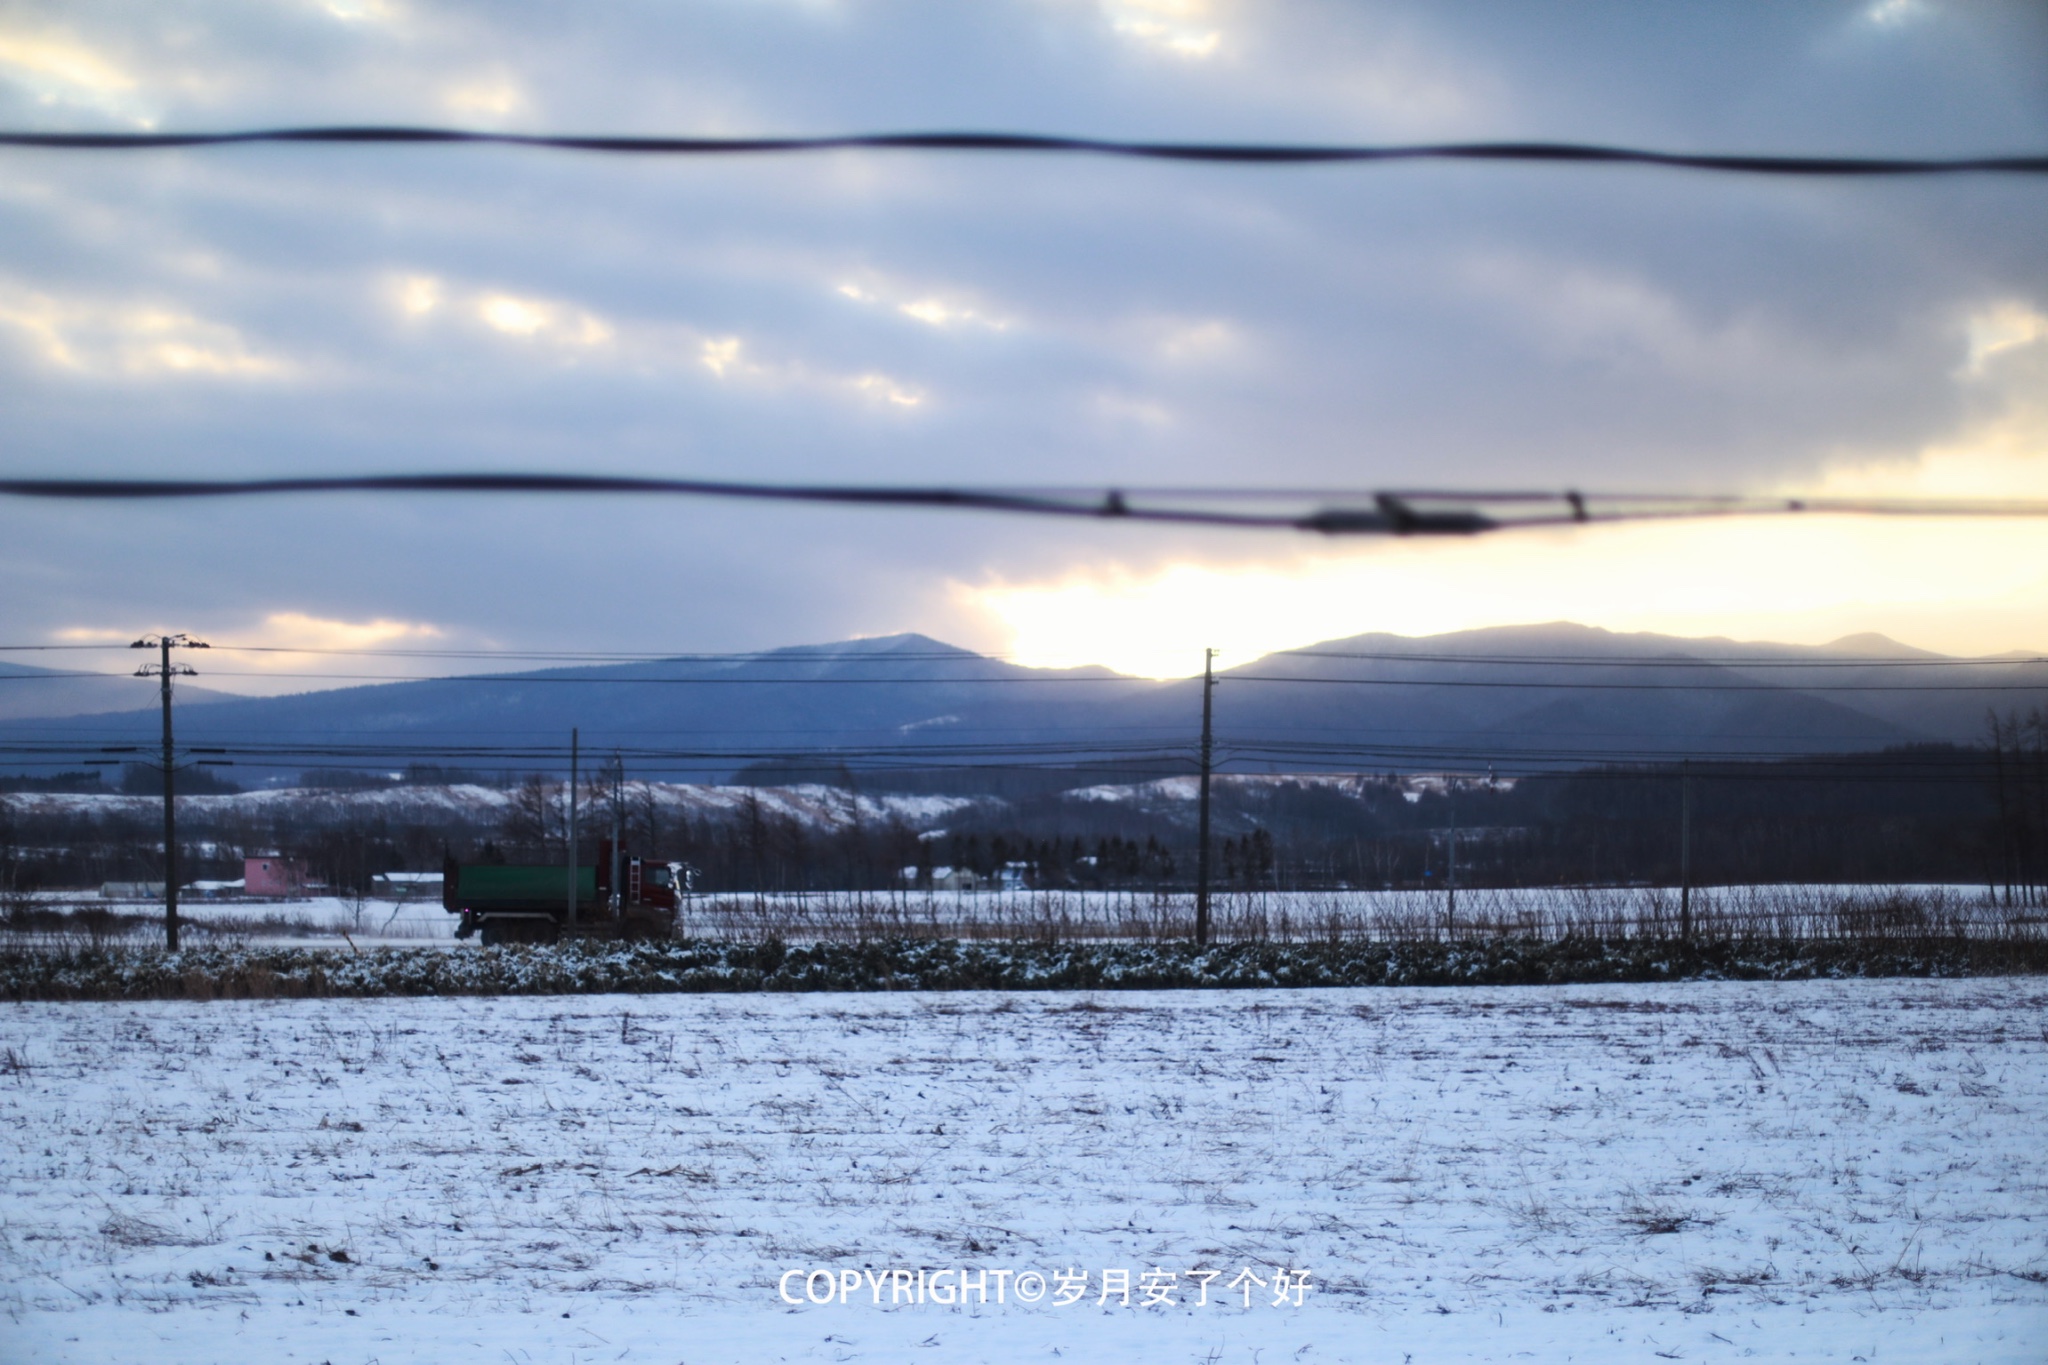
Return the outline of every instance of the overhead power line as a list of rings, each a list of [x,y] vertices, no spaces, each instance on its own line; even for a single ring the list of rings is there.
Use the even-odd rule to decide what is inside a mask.
[[[490,145],[604,154],[717,157],[800,154],[852,150],[1010,154],[1058,154],[1262,166],[1450,162],[1510,163],[1533,165],[1631,165],[1723,173],[1834,177],[1915,176],[1967,173],[2048,174],[2048,155],[2036,153],[1932,158],[1697,152],[1544,141],[1502,141],[1414,144],[1133,141],[1002,131],[938,131],[810,136],[728,137],[542,134],[484,131],[437,127],[364,125],[179,132],[58,132],[0,131],[0,146],[71,151],[131,151],[261,144]]]
[[[1013,680],[1091,680],[1157,684],[1191,681],[1115,673],[1100,666],[1048,668],[1019,663],[1012,656],[952,650],[850,651],[802,648],[727,653],[641,650],[404,649],[213,644],[213,652],[320,657],[462,660],[547,663],[587,667],[636,664],[803,666],[818,664],[864,664],[894,666],[908,663],[999,664],[1029,671]],[[1841,655],[1832,657],[1534,654],[1471,654],[1448,652],[1354,651],[1308,647],[1273,651],[1261,659],[1312,658],[1484,668],[1557,668],[1619,670],[1749,671],[1928,670],[2037,668],[2048,665],[2048,656],[2027,654],[1987,657],[1888,657]],[[262,669],[250,671],[209,670],[209,676],[280,678],[354,678],[379,681],[438,681],[450,675],[353,675]],[[0,653],[129,650],[128,644],[0,644]],[[97,671],[47,669],[25,674],[0,673],[0,682],[126,676]],[[936,684],[963,680],[935,673],[927,680]],[[537,674],[517,674],[517,680],[540,680]],[[471,680],[497,675],[451,675]]]
[[[1272,656],[1350,659],[1389,662],[1517,667],[1660,668],[1701,669],[1759,669],[1976,668],[2048,665],[2048,656],[2027,655],[1975,658],[1964,657],[1892,658],[1841,656],[1822,659],[1789,658],[1785,656],[1723,656],[1470,655],[1454,653],[1407,653],[1392,651],[1337,651],[1310,647],[1272,651]]]
[[[1315,509],[1249,510],[1250,506],[1299,497],[1287,491],[1251,489],[1176,490],[903,486],[860,484],[819,485],[542,473],[443,473],[435,474],[219,479],[18,478],[0,480],[0,495],[71,500],[159,500],[295,494],[426,493],[660,494],[746,500],[996,512],[1050,517],[1246,529],[1289,529],[1333,535],[1467,535],[1492,530],[1608,522],[1808,513],[1866,515],[2048,517],[2048,502],[2019,500],[1908,500],[1698,495],[1646,495],[1534,490],[1477,492],[1389,490],[1360,492]]]
[[[479,660],[587,665],[667,663],[802,666],[818,663],[894,665],[904,663],[1010,664],[1043,675],[1084,672],[1084,668],[1045,668],[1016,662],[1015,656],[955,649],[905,649],[865,650],[802,646],[753,651],[615,650],[333,647],[215,644],[213,652],[338,657]],[[1266,657],[1296,657],[1493,667],[1676,668],[1788,669],[1793,670],[2006,668],[2048,665],[2048,655],[2023,654],[1983,657],[1917,657],[1834,655],[1824,658],[1761,656],[1522,654],[1334,650],[1313,646],[1271,651]],[[125,643],[0,644],[0,653],[129,650]],[[37,677],[108,676],[52,671],[22,676]],[[247,676],[304,676],[265,671]],[[1154,681],[1137,675],[1115,675],[1134,681]]]
[[[1170,685],[1163,681],[1110,673],[955,677],[905,676],[595,676],[561,673],[414,675],[209,669],[207,677],[222,677],[398,683],[613,686],[630,685],[701,687],[921,686],[934,688],[990,685],[1021,686],[1088,684],[1156,688]],[[1218,676],[1217,683],[1368,686],[1401,688],[1440,687],[1569,691],[1798,692],[2044,692],[2048,683],[1993,683],[1665,682],[1444,678],[1370,678],[1230,673]],[[52,670],[40,674],[0,675],[0,683],[128,676],[104,672]]]
[[[1195,741],[1187,736],[1169,741],[1112,740],[1080,734],[1032,741],[912,745],[882,742],[821,744],[759,743],[650,743],[634,730],[608,736],[603,749],[636,761],[798,759],[814,765],[836,761],[886,762],[913,768],[940,767],[978,759],[1023,757],[1072,761],[1195,756]],[[1662,761],[1680,752],[1666,745],[1595,746],[1563,743],[1424,743],[1369,736],[1344,740],[1314,741],[1225,732],[1217,745],[1235,759],[1382,756],[1409,762],[1566,761],[1604,763]],[[565,761],[569,747],[558,740],[525,742],[451,742],[445,739],[401,738],[347,742],[323,737],[287,739],[208,732],[209,752],[260,764],[292,759],[340,759],[356,765],[429,760],[461,761],[498,760],[521,766]],[[1938,767],[1978,761],[1984,751],[1938,747],[1928,750],[1817,752],[1809,747],[1780,744],[1689,750],[1692,758],[1734,761],[1814,760],[1840,764]],[[74,761],[81,755],[142,753],[133,736],[104,731],[93,739],[0,739],[0,756]]]
[[[294,679],[418,683],[486,683],[546,686],[567,684],[601,686],[632,685],[688,686],[853,686],[902,685],[938,687],[1008,685],[1121,684],[1128,687],[1158,687],[1167,685],[1159,680],[1111,673],[1093,674],[1054,673],[1048,676],[884,677],[844,676],[587,676],[559,673],[496,673],[437,675],[367,674],[275,670],[208,670],[207,676],[290,680]],[[33,674],[0,674],[0,683],[80,678],[117,678],[129,675],[91,671],[52,671]]]
[[[1011,662],[1010,655],[978,653],[961,649],[923,650],[870,650],[794,647],[752,651],[712,652],[633,650],[576,651],[543,649],[319,647],[308,646],[212,644],[216,652],[325,656],[498,660],[579,663],[766,663],[792,665],[816,663]],[[126,643],[0,644],[0,653],[15,652],[127,650]]]
[[[1595,749],[1533,745],[1504,750],[1469,745],[1413,745],[1366,741],[1320,744],[1225,739],[1219,743],[1218,763],[1293,764],[1280,773],[1218,772],[1239,779],[1371,777],[1383,771],[1489,773],[1497,777],[1641,780],[1648,770],[1665,770],[1682,758],[1703,766],[1698,775],[1709,780],[1982,784],[1990,761],[1985,751],[1827,753],[1796,749]],[[936,772],[1062,772],[1128,786],[1138,771],[1188,781],[1198,760],[1194,745],[1125,746],[1072,741],[1058,744],[964,746],[927,753],[861,746],[817,748],[606,745],[645,774],[692,772],[727,780],[736,764],[782,761],[819,771],[845,766],[857,782]],[[356,773],[397,763],[450,759],[466,770],[517,776],[560,770],[567,745],[469,745],[409,744],[374,746],[242,742],[206,751],[232,756],[242,766]],[[0,745],[10,767],[64,769],[80,762],[78,750],[54,744]]]
[[[1805,693],[1872,692],[2048,692],[2048,683],[1906,683],[1884,684],[1835,683],[1733,683],[1554,681],[1513,679],[1365,678],[1227,674],[1223,681],[1235,683],[1260,683],[1418,688],[1464,688],[1587,691],[1771,692],[1789,696]]]

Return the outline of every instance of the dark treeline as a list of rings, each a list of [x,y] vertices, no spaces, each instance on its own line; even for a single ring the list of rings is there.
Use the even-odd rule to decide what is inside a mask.
[[[711,814],[686,815],[660,800],[655,786],[617,781],[601,772],[581,789],[577,822],[579,859],[597,858],[605,840],[617,837],[620,846],[638,855],[688,864],[698,889],[779,892],[836,889],[877,889],[892,886],[902,867],[916,863],[922,843],[918,832],[900,821],[870,821],[852,785],[833,785],[799,817],[753,787],[742,790],[730,808]],[[566,858],[563,783],[532,775],[513,791],[510,807],[494,835],[475,846],[474,856],[486,861],[559,862]],[[853,780],[840,768],[843,783]]]
[[[1868,754],[1767,762],[1703,761],[1597,768],[1497,782],[1483,775],[1220,778],[1215,786],[1212,885],[1224,890],[1442,887],[1453,871],[1460,886],[1676,884],[1684,867],[1695,884],[1956,882],[1996,886],[2013,904],[2038,905],[2048,884],[2048,718],[2038,711],[1997,720],[1984,747],[1921,746]],[[865,775],[817,766],[832,782],[797,793],[763,787],[729,789],[721,804],[681,803],[658,787],[601,771],[587,777],[578,800],[578,861],[594,860],[614,831],[632,852],[691,865],[699,890],[728,893],[887,889],[928,884],[967,870],[985,883],[1034,888],[1187,890],[1197,868],[1191,781],[1088,792],[1040,779],[966,805],[919,807],[860,800]],[[509,787],[499,805],[442,801],[453,773],[339,781],[314,800],[192,803],[181,816],[181,863],[191,877],[239,877],[245,852],[305,857],[313,876],[337,894],[361,894],[378,872],[438,870],[443,859],[554,862],[566,857],[562,783],[536,775]],[[74,773],[0,800],[0,883],[17,888],[149,879],[160,867],[160,824],[145,806],[92,811],[55,793],[91,789]]]
[[[373,876],[387,871],[439,867],[444,847],[471,847],[490,835],[487,827],[473,826],[433,806],[367,812],[338,794],[332,801],[270,807],[180,803],[179,860],[182,880],[231,880],[242,877],[244,857],[276,853],[306,860],[311,877],[341,895],[365,893]],[[111,881],[152,881],[162,876],[162,821],[152,807],[121,804],[110,809],[88,809],[75,804],[25,803],[0,796],[0,891],[92,887]]]
[[[1993,716],[1989,724],[1995,798],[1994,825],[1989,842],[1990,880],[2003,885],[2008,903],[2040,905],[2048,898],[2048,713],[2036,707],[2023,717],[2014,712],[2003,719]]]
[[[1033,766],[962,765],[947,767],[894,766],[853,771],[845,763],[789,757],[750,763],[734,772],[733,785],[760,787],[823,784],[888,794],[989,797],[1015,801],[1055,795],[1082,787],[1133,784],[1186,775],[1187,761],[1165,757],[1149,762],[1105,762],[1065,763],[1054,760]]]
[[[49,775],[0,774],[0,793],[95,795],[115,794],[126,795],[161,796],[164,784],[161,770],[153,765],[131,763],[124,765],[118,784],[110,788],[100,770],[67,771]],[[233,794],[244,790],[237,784],[211,769],[192,767],[179,771],[176,790],[185,795]]]
[[[1763,763],[1703,762],[1589,769],[1499,783],[1482,776],[1452,776],[1424,784],[1368,775],[1346,782],[1274,779],[1218,782],[1212,872],[1219,887],[1295,889],[1441,886],[1450,875],[1471,886],[1675,884],[1686,861],[1694,883],[1950,881],[2038,887],[2041,793],[2037,747],[2029,794],[2020,794],[2016,761],[2006,760],[2010,832],[2001,833],[1997,759],[1994,751],[1930,746],[1849,757]],[[973,840],[987,850],[999,837],[1031,859],[1053,849],[1047,884],[1089,885],[1094,874],[1073,872],[1078,845],[1094,854],[1102,821],[1113,821],[1122,840],[1160,843],[1171,859],[1153,864],[1168,882],[1185,886],[1194,871],[1190,802],[1156,803],[1122,811],[1045,799],[957,822],[940,854],[942,861],[973,861]],[[2035,822],[2024,837],[2021,811]]]

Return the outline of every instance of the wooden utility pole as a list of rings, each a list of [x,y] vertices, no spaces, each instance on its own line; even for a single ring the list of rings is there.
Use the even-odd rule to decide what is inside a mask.
[[[1681,759],[1681,830],[1681,868],[1680,937],[1688,941],[1691,935],[1691,911],[1690,904],[1691,876],[1690,867],[1691,841],[1690,837],[1692,785],[1688,759]]]
[[[164,920],[167,951],[178,951],[180,944],[180,929],[178,913],[178,881],[174,778],[176,768],[172,716],[173,676],[196,676],[196,670],[184,665],[172,665],[170,654],[172,648],[209,648],[207,644],[194,640],[183,634],[167,634],[152,638],[146,637],[133,642],[130,648],[145,649],[154,647],[160,651],[160,662],[154,665],[146,664],[137,670],[136,677],[159,677],[162,715],[161,766],[163,781],[164,862]]]
[[[175,764],[172,711],[173,669],[170,659],[171,636],[159,638],[160,660],[157,671],[160,681],[162,732],[162,749],[161,762],[163,786],[165,934],[167,952],[179,950],[178,882],[174,779]]]
[[[1456,914],[1457,839],[1458,831],[1454,780],[1446,776],[1446,793],[1450,816],[1447,864],[1447,896],[1446,929],[1447,933],[1452,929]]]
[[[1210,932],[1210,871],[1211,783],[1213,754],[1212,697],[1214,685],[1213,664],[1217,651],[1211,648],[1205,650],[1203,681],[1198,810],[1198,841],[1195,936],[1197,946],[1207,946]]]
[[[623,758],[615,751],[610,774],[611,833],[609,867],[609,904],[613,917],[622,921],[625,900],[621,883],[622,861],[621,845],[623,832]]]
[[[577,922],[577,787],[579,779],[579,741],[578,730],[572,726],[571,765],[567,798],[567,825],[565,842],[567,850],[566,926],[573,932]]]

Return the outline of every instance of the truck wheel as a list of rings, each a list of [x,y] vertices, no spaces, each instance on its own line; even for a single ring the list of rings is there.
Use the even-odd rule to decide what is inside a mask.
[[[485,947],[495,947],[501,945],[504,941],[503,931],[496,925],[486,922],[479,930],[480,944]]]

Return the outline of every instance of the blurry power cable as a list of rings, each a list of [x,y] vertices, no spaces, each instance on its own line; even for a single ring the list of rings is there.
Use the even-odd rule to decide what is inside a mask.
[[[811,136],[721,137],[641,135],[577,135],[498,132],[422,126],[358,125],[211,131],[93,132],[0,131],[0,146],[71,151],[108,151],[211,147],[251,144],[491,145],[608,154],[723,157],[861,150],[931,152],[1059,154],[1263,166],[1443,162],[1630,165],[1725,173],[1833,177],[1904,176],[1968,173],[2048,174],[2048,155],[2036,153],[1927,158],[1794,154],[1685,152],[1580,143],[1515,141],[1403,144],[1135,141],[1001,131],[937,131]]]
[[[1616,494],[1538,490],[1502,491],[1380,490],[1335,497],[1321,507],[1273,506],[1302,498],[1300,492],[1257,488],[1173,490],[788,484],[627,476],[476,472],[431,474],[219,479],[16,478],[0,480],[0,495],[71,500],[178,499],[313,493],[436,493],[659,494],[764,501],[979,511],[1078,519],[1141,522],[1238,529],[1288,529],[1334,535],[1467,535],[1490,530],[1606,522],[1809,513],[1910,516],[2048,517],[2048,502],[2020,500],[1863,499],[1666,494]]]

